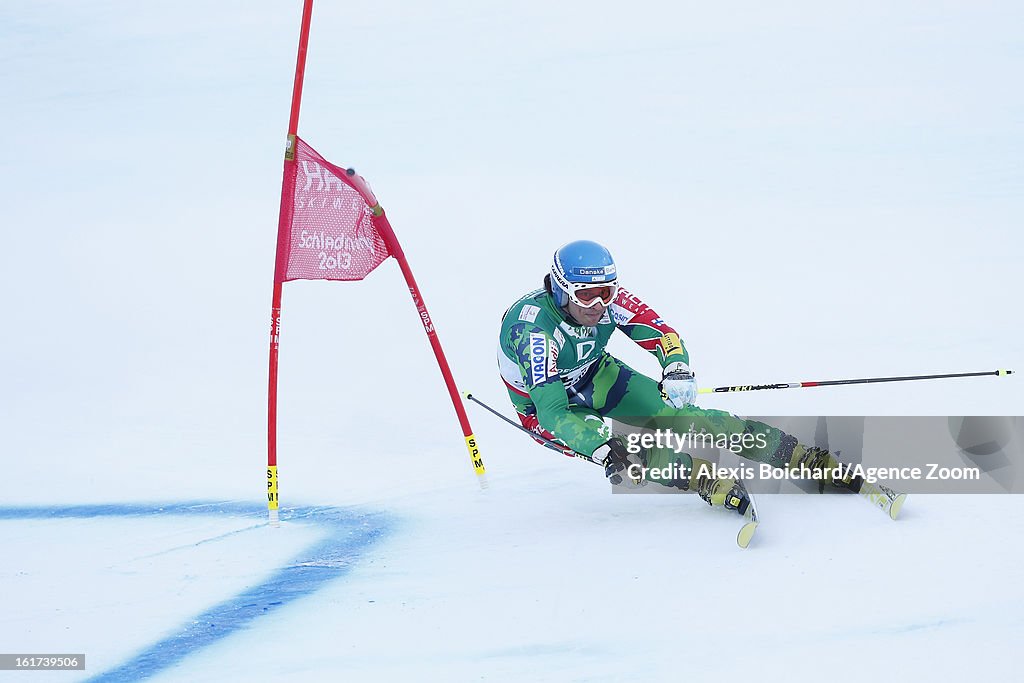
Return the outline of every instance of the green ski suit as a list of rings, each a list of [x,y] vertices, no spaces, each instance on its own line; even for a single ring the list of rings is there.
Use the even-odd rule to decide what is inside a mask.
[[[500,372],[518,416],[524,427],[588,456],[614,435],[604,418],[640,428],[669,428],[678,433],[691,429],[719,435],[765,434],[756,445],[737,451],[742,457],[784,468],[796,440],[777,429],[758,422],[748,421],[720,410],[704,409],[691,405],[678,410],[664,401],[657,382],[638,372],[605,351],[609,337],[617,328],[657,358],[662,367],[676,361],[689,362],[688,354],[676,331],[662,320],[654,310],[622,287],[596,327],[580,326],[564,310],[557,307],[549,291],[541,288],[522,297],[506,311],[501,324],[498,358]],[[648,451],[644,457],[648,468],[660,468],[672,462],[691,467],[690,455],[663,448]]]

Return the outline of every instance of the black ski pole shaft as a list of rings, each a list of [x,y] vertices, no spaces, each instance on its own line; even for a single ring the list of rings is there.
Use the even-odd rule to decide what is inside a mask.
[[[843,385],[940,379],[968,377],[991,376],[1001,377],[1013,374],[1013,370],[995,370],[993,371],[957,373],[925,375],[892,377],[883,377],[835,380],[794,382],[757,385],[738,385],[699,389],[697,393],[719,393],[764,390],[800,388]]]
[[[539,441],[545,446],[560,453],[570,455],[597,464],[593,457],[577,452],[569,448],[528,429],[512,420],[480,400],[469,392],[463,392],[464,397],[469,401],[475,403],[505,422],[528,435],[532,438]]]

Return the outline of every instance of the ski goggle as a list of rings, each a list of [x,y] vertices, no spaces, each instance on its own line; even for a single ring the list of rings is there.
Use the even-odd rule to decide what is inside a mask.
[[[585,283],[572,283],[569,292],[569,299],[583,308],[590,308],[601,302],[606,306],[610,305],[614,300],[617,293],[618,286],[616,281],[596,285]]]

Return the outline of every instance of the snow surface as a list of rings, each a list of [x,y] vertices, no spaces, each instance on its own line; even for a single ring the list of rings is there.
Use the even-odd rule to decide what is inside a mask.
[[[436,367],[393,261],[358,284],[292,283],[285,286],[280,389],[280,477],[286,521],[278,530],[264,526],[267,331],[282,156],[301,2],[37,2],[0,7],[0,103],[8,144],[2,167],[4,328],[0,428],[4,434],[0,651],[87,653],[86,672],[0,673],[2,680],[533,680],[828,679],[1016,680],[1013,650],[1022,637],[1021,502],[1017,496],[916,496],[895,524],[851,496],[762,496],[763,525],[748,552],[735,548],[736,519],[687,496],[611,496],[597,468],[549,453],[470,405],[491,487],[480,492]],[[459,2],[317,3],[299,133],[332,162],[355,167],[371,182],[403,242],[460,385],[508,411],[493,359],[498,320],[505,307],[540,280],[553,247],[581,236],[606,242],[616,256],[623,281],[680,330],[704,385],[1009,368],[1023,369],[1020,269],[1024,139],[1019,2],[551,3],[527,1],[511,5]],[[1014,377],[711,396],[701,404],[750,415],[1023,415],[1024,385]],[[639,369],[655,373],[655,361],[622,339],[612,350]]]

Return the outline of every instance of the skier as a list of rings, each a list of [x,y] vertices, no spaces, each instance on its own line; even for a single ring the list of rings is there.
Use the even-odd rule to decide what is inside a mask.
[[[703,432],[733,439],[739,456],[783,468],[832,469],[839,463],[828,451],[799,444],[795,438],[763,423],[748,421],[723,411],[695,407],[697,388],[687,351],[677,332],[640,298],[618,285],[616,266],[608,249],[594,242],[580,239],[557,249],[542,289],[527,293],[503,314],[498,355],[499,370],[520,420],[527,429],[592,458],[604,467],[606,476],[614,485],[626,481],[638,486],[650,481],[697,493],[708,503],[744,512],[749,498],[741,482],[708,476],[708,462],[666,446],[644,450],[629,447],[623,434],[614,434],[604,418],[639,428],[670,428],[677,432]],[[610,336],[617,329],[655,356],[663,369],[660,383],[634,370],[604,350]],[[847,477],[829,481],[835,486],[857,490],[858,482]],[[673,473],[668,480],[650,477],[650,469]],[[759,438],[740,439],[745,433]],[[648,475],[637,479],[637,471]]]

